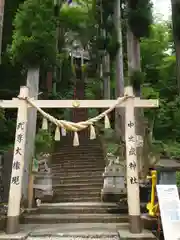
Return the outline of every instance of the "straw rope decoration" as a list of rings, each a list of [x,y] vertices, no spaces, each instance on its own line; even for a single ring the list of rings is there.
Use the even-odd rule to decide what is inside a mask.
[[[105,126],[106,129],[110,128],[110,122],[108,116],[109,113],[114,110],[117,106],[121,104],[129,98],[134,97],[125,95],[124,97],[118,98],[115,104],[100,114],[95,117],[89,119],[89,120],[76,123],[69,121],[64,120],[60,120],[52,116],[37,106],[35,104],[31,98],[26,99],[28,103],[29,104],[33,107],[43,116],[43,120],[42,129],[47,130],[48,126],[48,121],[55,124],[56,126],[55,135],[54,139],[57,141],[60,141],[60,136],[62,133],[62,136],[66,136],[66,131],[73,131],[74,135],[73,146],[79,146],[79,143],[78,132],[87,128],[90,127],[90,139],[92,140],[96,138],[96,134],[94,124],[100,120],[104,118],[104,122]]]

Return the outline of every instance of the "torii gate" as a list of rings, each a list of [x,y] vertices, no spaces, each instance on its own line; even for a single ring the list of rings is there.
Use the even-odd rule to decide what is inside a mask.
[[[24,161],[24,152],[26,139],[27,119],[27,111],[28,107],[31,107],[26,100],[28,96],[29,89],[24,86],[20,88],[20,93],[18,97],[11,100],[4,100],[0,101],[0,107],[5,108],[17,108],[18,110],[15,139],[11,178],[10,184],[8,208],[7,219],[7,227],[6,232],[9,234],[17,233],[19,230],[19,225],[20,207],[22,184],[22,180]],[[135,107],[146,108],[154,108],[159,106],[159,100],[144,100],[139,98],[135,98],[133,94],[133,90],[131,86],[125,87],[125,94],[132,97],[126,100],[116,107],[125,107],[125,127],[126,149],[127,178],[127,188],[128,206],[130,229],[132,233],[141,233],[141,224],[140,201],[139,192],[138,171],[137,166],[136,145],[135,122],[134,109]],[[37,106],[41,108],[73,108],[74,100],[30,100]],[[86,108],[100,108],[104,109],[113,106],[117,100],[79,100],[79,104],[75,107]]]

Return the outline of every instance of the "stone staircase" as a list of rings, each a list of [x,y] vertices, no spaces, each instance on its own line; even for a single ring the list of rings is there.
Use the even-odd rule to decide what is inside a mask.
[[[100,144],[99,140],[88,140],[84,138],[84,141],[80,143],[80,146],[74,148],[71,144],[66,144],[61,147],[60,148],[58,153],[54,153],[52,158],[51,169],[52,167],[54,197],[52,202],[84,202],[88,201],[92,202],[96,201],[100,201],[100,196],[101,190],[103,186],[103,179],[102,175],[104,170],[105,164],[102,148]]]
[[[101,202],[101,190],[103,187],[103,179],[102,175],[105,167],[105,162],[101,143],[99,139],[93,140],[88,140],[87,138],[83,138],[80,143],[80,146],[74,148],[66,139],[55,147],[55,151],[52,156],[51,165],[51,174],[54,194],[53,195],[53,199],[46,200],[46,203],[42,203],[40,207],[31,213],[24,216],[24,223],[41,223],[45,224],[52,223],[50,224],[63,223],[110,223],[127,222],[127,206],[120,207],[114,203],[105,203]]]
[[[44,201],[39,208],[30,211],[24,214],[22,218],[22,223],[30,225],[36,224],[37,230],[28,237],[28,239],[83,239],[81,240],[90,239],[119,239],[118,230],[125,226],[127,228],[128,217],[127,212],[127,205],[112,203],[105,203],[101,202],[101,190],[103,187],[103,179],[102,175],[105,167],[105,162],[102,147],[99,139],[93,140],[83,139],[78,147],[73,147],[66,138],[64,141],[55,146],[55,151],[52,156],[51,165],[52,172],[51,174],[54,192],[53,199]]]

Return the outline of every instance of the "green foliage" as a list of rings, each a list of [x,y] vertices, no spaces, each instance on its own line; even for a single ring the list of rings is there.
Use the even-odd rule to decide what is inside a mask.
[[[129,4],[127,11],[128,22],[131,29],[134,35],[138,38],[144,37],[148,37],[150,33],[150,25],[151,25],[153,20],[152,13],[152,5],[151,0],[128,0],[128,6]]]
[[[95,33],[95,37],[93,37],[92,42],[93,42],[97,52],[101,55],[106,51],[110,54],[112,60],[116,55],[117,51],[119,48],[119,44],[117,38],[117,33],[113,18],[114,18],[114,5],[115,1],[107,1],[109,0],[100,1],[96,0],[96,6],[93,13],[95,23],[97,27],[97,29]]]
[[[86,23],[87,23],[89,19],[88,12],[86,8],[82,8],[78,6],[76,7],[71,7],[64,5],[61,9],[59,18],[61,26],[62,27],[66,29],[68,29],[72,31],[78,32],[82,29],[86,27]]]
[[[42,153],[50,153],[52,151],[53,143],[53,138],[50,132],[49,132],[45,130],[40,129],[37,134],[36,136],[35,143],[35,151],[36,155]]]
[[[116,153],[117,153],[119,148],[119,144],[109,143],[107,144],[106,145],[107,153],[113,153],[111,154],[116,155]]]
[[[140,89],[140,87],[144,82],[145,77],[143,72],[139,71],[133,71],[132,76],[131,74],[129,81],[130,79],[130,83],[133,87],[135,91],[139,91],[137,90]]]
[[[180,154],[180,143],[175,141],[170,141],[166,140],[163,144],[163,150],[166,157],[174,159],[179,158]]]
[[[53,0],[26,0],[20,7],[16,14],[14,22],[14,27],[15,27],[13,35],[13,40],[9,50],[12,61],[15,62],[22,63],[27,66],[34,66],[46,63],[53,63],[56,57],[55,48],[55,22],[53,14]]]
[[[156,140],[159,140],[165,143],[165,151],[168,151],[168,145],[171,150],[171,145],[173,146],[180,141],[180,108],[179,104],[180,100],[177,90],[176,75],[176,64],[174,55],[172,55],[171,50],[172,42],[171,29],[165,21],[164,23],[158,23],[152,26],[151,31],[150,37],[147,39],[143,39],[141,43],[142,65],[142,71],[146,73],[145,84],[149,86],[147,87],[144,86],[143,91],[143,95],[147,98],[160,98],[160,108],[152,110],[148,109],[146,110],[146,114],[150,119],[154,118],[154,124],[153,135]]]
[[[177,172],[176,175],[176,182],[178,187],[180,187],[180,172]]]
[[[4,149],[6,146],[13,142],[15,133],[15,129],[16,121],[12,119],[13,120],[7,119],[6,120],[5,111],[1,109],[0,110],[0,126],[1,124],[0,133],[0,150]]]
[[[154,110],[148,109],[145,113],[149,120],[149,122],[154,121],[154,127],[153,136],[157,140],[154,144],[155,149],[159,151],[164,152],[169,156],[180,156],[179,150],[180,134],[180,99],[177,92],[177,88],[175,70],[176,65],[175,58],[169,50],[172,46],[172,29],[165,23],[151,25],[152,21],[151,10],[151,3],[147,0],[129,1],[130,7],[127,13],[129,24],[134,34],[137,38],[141,38],[141,53],[142,73],[138,72],[134,72],[130,79],[135,88],[142,84],[144,84],[142,93],[145,98],[160,98],[160,108]],[[117,33],[113,21],[114,5],[114,1],[103,0],[101,5],[101,0],[94,0],[89,2],[81,0],[81,7],[68,7],[64,5],[61,10],[59,17],[61,32],[60,40],[61,44],[61,52],[58,56],[58,61],[61,62],[61,81],[57,84],[59,91],[56,96],[48,96],[52,99],[70,99],[73,95],[73,79],[70,61],[62,49],[65,47],[65,34],[71,32],[76,33],[77,40],[81,42],[84,47],[88,47],[92,61],[90,63],[96,67],[105,53],[110,53],[113,67],[113,61],[119,46],[117,42]],[[10,55],[13,62],[18,62],[28,66],[43,64],[50,64],[54,63],[56,59],[55,46],[55,31],[56,25],[53,13],[53,0],[25,0],[17,12],[14,22],[14,27],[13,42],[9,49]],[[1,135],[0,144],[9,144],[9,142],[13,142],[15,126],[15,121],[11,120],[2,112],[0,116],[1,130]],[[37,135],[36,140],[36,153],[50,151],[52,147],[53,138],[50,133],[40,130]],[[89,99],[97,99],[101,98],[101,93],[100,78],[92,78],[86,84],[86,94]],[[52,114],[67,119],[69,119],[69,111],[57,111]],[[105,140],[114,142],[114,132],[104,132]],[[109,147],[111,151],[116,152],[116,143],[112,143]],[[15,75],[13,70],[13,83],[12,87],[16,86],[15,81],[20,79]],[[89,109],[89,116],[95,116],[97,111]],[[175,25],[174,29],[179,32],[177,27]],[[6,72],[11,68],[7,67]],[[124,43],[124,49],[127,48]],[[125,22],[122,22],[123,27]],[[144,38],[149,35],[149,38]],[[124,17],[124,10],[122,12]],[[111,80],[111,87],[113,85]]]

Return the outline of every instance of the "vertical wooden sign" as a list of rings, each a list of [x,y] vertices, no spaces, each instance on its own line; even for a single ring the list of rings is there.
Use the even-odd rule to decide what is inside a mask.
[[[22,182],[24,163],[24,156],[26,140],[27,118],[27,110],[28,106],[26,100],[22,100],[28,97],[28,93],[29,91],[27,87],[21,87],[20,92],[19,98],[21,98],[19,107],[18,108],[16,131],[15,139],[14,152],[12,167],[11,180],[10,184],[9,197],[8,205],[7,222],[7,227],[6,232],[9,234],[17,233],[19,230],[19,224],[20,208],[21,198],[22,186]]]
[[[126,150],[126,161],[127,167],[126,165],[127,173],[127,185],[128,205],[129,213],[130,227],[130,231],[133,233],[140,233],[141,231],[140,207],[139,185],[138,174],[138,166],[137,162],[136,143],[135,125],[134,104],[134,98],[129,98],[126,103],[125,116],[125,128]],[[125,94],[126,94],[133,97],[133,88],[129,86],[130,87],[126,87],[126,91]]]

